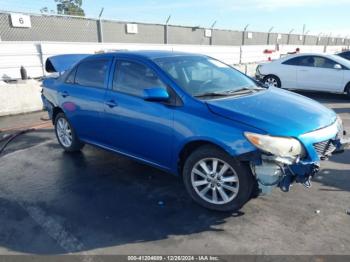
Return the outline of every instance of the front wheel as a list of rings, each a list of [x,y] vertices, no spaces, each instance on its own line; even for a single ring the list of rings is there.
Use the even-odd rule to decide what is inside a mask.
[[[219,211],[238,211],[250,198],[254,184],[254,179],[251,170],[248,166],[237,161],[225,152],[214,146],[203,146],[192,153],[186,161],[183,171],[183,178],[186,189],[194,201],[206,208]]]
[[[55,119],[55,131],[58,141],[65,151],[70,152],[74,152],[79,151],[84,147],[84,143],[81,142],[76,135],[75,131],[74,130],[66,117],[64,113],[58,113]]]
[[[269,75],[265,77],[263,81],[265,85],[270,86],[276,87],[280,88],[281,87],[281,83],[280,79],[276,76],[272,75]]]

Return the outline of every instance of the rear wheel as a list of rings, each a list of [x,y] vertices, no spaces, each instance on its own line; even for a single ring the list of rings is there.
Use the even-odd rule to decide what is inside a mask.
[[[183,171],[183,178],[186,189],[194,201],[206,208],[219,211],[238,211],[250,198],[254,183],[254,179],[250,169],[248,166],[238,162],[224,151],[212,146],[202,146],[191,154],[186,161]]]
[[[264,80],[264,84],[266,84],[266,85],[280,88],[281,87],[281,83],[280,79],[276,76],[272,75],[267,75],[269,76],[265,76],[263,82]]]
[[[58,141],[65,151],[70,152],[74,152],[79,151],[84,147],[84,143],[81,142],[76,135],[75,131],[74,130],[66,117],[64,113],[58,113],[55,119],[55,131]]]

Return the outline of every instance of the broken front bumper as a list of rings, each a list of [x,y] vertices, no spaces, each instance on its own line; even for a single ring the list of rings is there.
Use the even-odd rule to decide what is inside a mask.
[[[257,180],[261,193],[266,194],[270,193],[274,187],[279,187],[283,192],[288,192],[292,183],[300,183],[307,187],[311,187],[311,178],[318,173],[320,166],[320,161],[328,159],[332,154],[341,153],[350,146],[350,139],[345,137],[346,133],[343,129],[341,122],[338,121],[331,126],[309,133],[305,134],[299,137],[299,139],[304,145],[308,155],[305,159],[292,161],[288,159],[262,153],[258,161],[251,164],[252,170]]]

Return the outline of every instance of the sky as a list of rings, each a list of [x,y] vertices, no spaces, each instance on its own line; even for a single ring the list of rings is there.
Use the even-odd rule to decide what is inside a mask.
[[[215,28],[222,29],[241,30],[249,23],[248,31],[267,31],[273,26],[273,32],[286,33],[294,28],[294,33],[301,34],[305,24],[305,31],[309,31],[309,34],[316,35],[320,34],[345,37],[350,35],[350,19],[349,15],[350,5],[350,0],[170,0],[114,0],[101,0],[97,1],[91,0],[83,0],[83,7],[87,17],[97,17],[102,7],[106,8],[105,9],[102,17],[106,19],[135,22],[159,23],[164,24],[168,16],[172,15],[169,24],[178,25],[209,27],[217,20]],[[40,12],[41,8],[46,6],[50,9],[55,10],[55,0],[0,0],[0,9],[19,12]]]

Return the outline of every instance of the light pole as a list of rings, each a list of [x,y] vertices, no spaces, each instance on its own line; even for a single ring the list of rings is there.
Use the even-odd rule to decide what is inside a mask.
[[[249,24],[247,24],[244,28],[242,35],[242,47],[245,43],[245,33],[247,30],[249,26]]]
[[[171,15],[169,15],[164,26],[164,43],[167,44],[168,44],[168,25],[171,18]]]
[[[267,39],[267,45],[269,45],[270,41],[270,37],[271,33],[274,28],[275,27],[271,27],[268,32]]]
[[[288,34],[287,43],[288,46],[290,43],[290,38],[291,34],[294,30],[295,29],[291,29]]]
[[[212,24],[210,28],[211,32],[210,39],[209,38],[210,43],[208,44],[212,45],[213,33],[213,29],[217,23],[217,20],[215,20]]]
[[[99,38],[99,42],[101,42],[102,44],[103,40],[103,31],[101,18],[104,11],[104,7],[103,9],[102,7],[98,17],[98,24]]]

